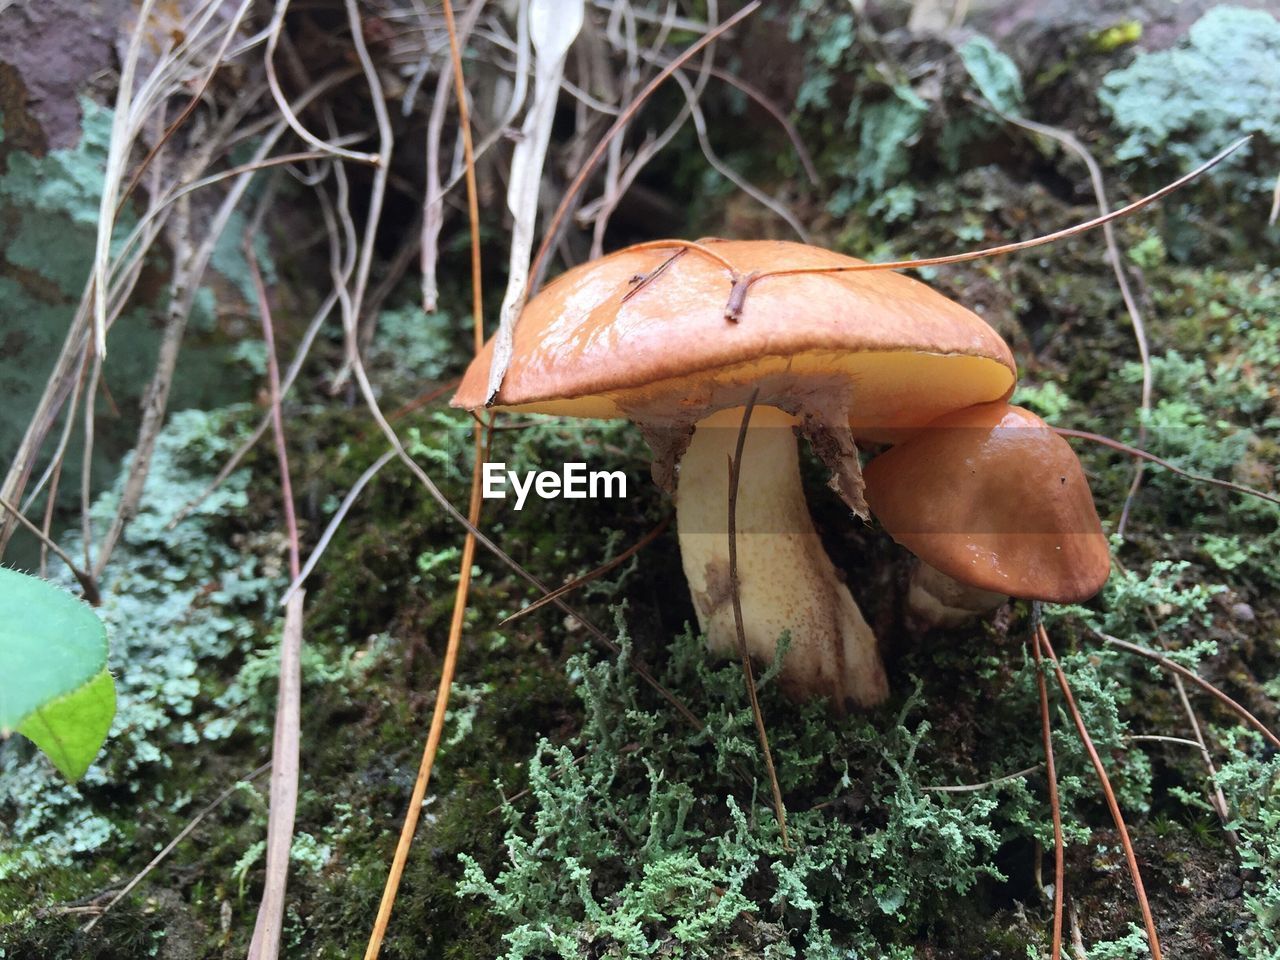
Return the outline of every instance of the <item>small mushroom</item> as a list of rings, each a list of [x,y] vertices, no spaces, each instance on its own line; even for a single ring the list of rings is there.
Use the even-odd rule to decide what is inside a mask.
[[[873,512],[889,533],[922,561],[913,574],[908,599],[909,612],[924,626],[948,626],[998,605],[1007,596],[1056,602],[1078,602],[1095,594],[1110,574],[1109,550],[1082,467],[1068,443],[1031,411],[999,401],[971,406],[940,417],[874,459],[866,467],[867,496]]]
[[[784,630],[791,638],[779,680],[794,696],[825,696],[837,704],[875,705],[887,695],[887,682],[874,635],[823,548],[809,516],[800,481],[795,434],[802,431],[832,472],[831,485],[857,515],[868,517],[855,440],[919,442],[913,432],[952,412],[1008,397],[1016,368],[1007,345],[980,317],[911,278],[890,271],[767,274],[771,271],[844,267],[862,262],[813,246],[775,241],[718,241],[695,245],[674,242],[631,247],[567,271],[528,303],[515,327],[513,355],[494,406],[499,409],[593,418],[628,417],[641,427],[655,452],[654,479],[675,493],[682,558],[698,618],[712,648],[728,652],[737,647],[729,580],[727,527],[728,467],[748,399],[757,397],[744,445],[737,505],[739,584],[747,643],[752,656],[768,663]],[[452,404],[471,410],[483,408],[493,350],[491,341],[470,366]]]

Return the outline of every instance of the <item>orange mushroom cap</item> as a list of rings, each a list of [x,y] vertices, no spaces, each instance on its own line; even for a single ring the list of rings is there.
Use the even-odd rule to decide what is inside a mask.
[[[912,435],[910,439],[871,460],[864,472],[869,507],[896,541],[956,581],[998,593],[1053,602],[1078,602],[1096,594],[1109,575],[1109,550],[1082,467],[1068,443],[1031,411],[995,401],[947,414]]]
[[[951,410],[1008,395],[1016,370],[1008,346],[982,318],[919,282],[892,271],[764,276],[749,286],[738,323],[726,321],[725,311],[734,278],[724,265],[694,249],[641,245],[577,266],[553,281],[526,305],[515,328],[513,355],[495,404],[502,408],[564,415],[692,422],[715,410],[744,403],[743,389],[762,388],[757,402],[792,410],[840,394],[856,435],[876,437],[900,428],[920,426]],[[863,262],[813,246],[781,241],[705,241],[742,276],[782,269],[851,265]],[[472,410],[483,406],[494,344],[490,341],[470,366],[451,404]],[[637,280],[667,265],[639,289]]]

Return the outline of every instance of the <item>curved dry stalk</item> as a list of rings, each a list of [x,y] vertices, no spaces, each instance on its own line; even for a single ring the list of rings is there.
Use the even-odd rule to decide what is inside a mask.
[[[362,242],[358,244],[349,306],[354,321],[358,327],[371,272],[377,232],[383,211],[394,143],[394,138],[381,80],[364,41],[359,12],[354,0],[346,0],[345,5],[355,53],[368,85],[378,132],[379,149],[376,155]],[[349,377],[352,353],[358,358],[358,346],[349,348],[348,355],[333,384],[333,389],[337,389]]]
[[[108,283],[107,271],[118,196],[123,168],[133,143],[133,135],[129,128],[134,92],[134,78],[141,50],[144,28],[151,15],[156,0],[142,0],[136,24],[131,36],[119,81],[99,211],[98,227],[92,272],[93,298],[93,332],[95,352],[103,358],[106,354],[107,299]]]
[[[632,98],[638,76],[638,51],[635,20],[629,2],[616,7],[611,11],[606,24],[605,35],[615,51],[622,50],[625,56],[625,67],[621,70],[622,86],[619,102],[623,104]],[[595,219],[589,258],[595,259],[602,255],[604,238],[610,216],[621,198],[620,177],[622,163],[624,134],[620,134],[609,143],[603,171],[604,183],[599,205],[599,213]],[[584,23],[584,32],[593,35],[596,31],[588,18]],[[579,110],[580,117],[575,128],[584,131],[588,121],[581,119],[583,111]],[[666,34],[665,23],[659,33]],[[578,221],[583,223],[579,209]],[[586,70],[579,70],[586,76]]]
[[[1250,135],[1239,139],[1197,168],[1152,193],[1119,209],[1072,226],[1027,240],[998,245],[962,253],[935,257],[842,266],[783,269],[764,271],[753,278],[752,283],[773,277],[803,274],[816,274],[903,269],[954,264],[1021,251],[1065,239],[1088,231],[1141,210],[1181,188],[1224,160],[1251,139]]]
[[[1064,840],[1058,784],[1052,737],[1052,729],[1046,681],[1039,637],[1039,609],[1037,604],[1037,623],[1030,639],[1036,668],[1042,737],[1049,797],[1054,832],[1055,878],[1052,936],[1051,944],[1052,960],[1060,960],[1062,944],[1063,909],[1065,892]]]
[[[251,783],[271,767],[271,761],[267,761],[245,776],[223,790],[219,795],[196,814],[173,839],[154,856],[143,869],[139,872],[104,905],[100,912],[82,927],[82,933],[89,933],[106,914],[135,888],[176,849],[178,845],[198,827],[200,823],[230,798],[240,787]]]
[[[88,356],[82,353],[81,373],[75,378],[71,388],[71,396],[66,406],[67,414],[58,442],[45,470],[27,495],[21,508],[24,513],[29,510],[44,489],[47,483],[50,487],[50,492],[45,504],[50,510],[56,498],[58,479],[76,420],[76,412],[79,406],[79,399],[89,372]],[[49,534],[47,523],[43,533]]]
[[[30,532],[39,539],[43,547],[51,551],[63,561],[82,588],[85,601],[92,605],[96,606],[102,601],[97,585],[90,573],[78,567],[72,558],[53,540],[15,506],[0,496],[0,506],[20,522]]]
[[[606,574],[638,553],[651,543],[667,529],[672,518],[669,513],[649,532],[621,553],[585,574],[574,578],[568,582],[500,621],[498,626],[505,626],[533,612]]]
[[[1257,731],[1276,749],[1280,749],[1280,736],[1273,732],[1245,707],[1214,685],[1197,674],[1156,651],[1125,641],[1104,633],[1094,630],[1094,634],[1108,644],[1128,651],[1156,662],[1162,668],[1192,682],[1216,699]]]
[[[1143,459],[1156,464],[1178,475],[1196,482],[1216,486],[1261,499],[1273,503],[1280,504],[1280,495],[1272,494],[1230,481],[1215,478],[1183,469],[1162,458],[1143,450],[1102,435],[1085,431],[1067,428],[1053,427],[1054,431],[1062,436],[1089,440],[1134,457]]]
[[[1218,816],[1225,834],[1235,848],[1239,849],[1239,837],[1236,831],[1230,826],[1231,818],[1230,808],[1223,791],[1217,780],[1217,771],[1198,717],[1189,699],[1183,679],[1179,675],[1174,674],[1175,687],[1193,733],[1194,739],[1186,742],[1197,748],[1208,773],[1207,784],[1210,802]]]
[[[176,119],[168,125],[137,167],[129,182],[121,192],[115,212],[117,216],[121,213],[126,202],[155,158],[176,132],[192,115],[207,91],[218,70],[224,65],[228,48],[254,0],[243,0],[226,31],[220,47],[211,59],[211,64],[201,81]]]
[[[1152,404],[1153,382],[1149,345],[1144,320],[1123,268],[1123,263],[1111,222],[1102,223],[1102,231],[1108,255],[1122,299],[1130,318],[1138,351],[1142,373],[1138,430],[1139,444],[1145,444],[1147,425]],[[1086,166],[1100,214],[1106,215],[1110,210],[1101,169],[1089,149],[1072,133],[1044,124],[1010,115],[984,101],[985,105],[1008,123],[1021,128],[1053,139],[1075,153]],[[1145,465],[1139,461],[1122,507],[1116,530],[1117,535],[1123,537],[1134,498],[1141,484]]]
[[[303,639],[304,591],[296,591],[287,603],[281,644],[277,704],[273,740],[264,889],[248,954],[250,960],[273,960],[278,956],[298,791],[300,743],[301,657]],[[272,203],[269,192],[259,205],[256,217],[246,226],[242,247],[256,294],[266,352],[272,426],[277,455],[289,552],[290,577],[298,578],[300,549],[283,418],[280,381],[270,304],[253,243],[262,216]]]
[[[1189,747],[1198,750],[1202,750],[1202,744],[1196,740],[1186,738],[1163,735],[1130,735],[1123,738],[1126,742],[1145,742],[1170,743]]]
[[[423,312],[434,313],[438,305],[438,285],[436,272],[438,260],[438,242],[444,219],[444,197],[456,180],[442,187],[439,170],[440,147],[450,88],[457,86],[452,71],[441,71],[426,132],[426,183],[423,200],[420,251],[421,291]],[[515,86],[507,112],[492,135],[491,143],[497,141],[523,104],[527,89],[527,63],[529,56],[528,3],[521,3],[517,12],[518,56]],[[466,44],[486,0],[473,0],[457,27],[458,49]],[[464,165],[458,176],[474,176],[474,168]],[[459,109],[461,134],[462,124],[461,117],[470,112],[463,103]],[[465,87],[459,95],[465,97]]]
[[[283,918],[285,885],[295,817],[298,791],[300,740],[299,733],[301,682],[301,653],[304,591],[297,591],[286,610],[281,646],[276,718],[273,740],[266,860],[267,877],[248,954],[249,960],[274,960],[278,953]]]
[[[752,393],[745,406],[734,453],[728,464],[729,473],[727,522],[729,581],[737,643],[750,705],[768,777],[783,850],[790,852],[785,808],[762,713],[751,659],[746,640],[737,563],[736,509],[742,457],[751,415],[759,393],[758,386]]]
[[[286,605],[296,591],[302,587],[322,557],[333,537],[363,490],[383,467],[395,457],[395,450],[389,450],[380,455],[361,475],[349,490],[299,572],[293,576],[292,580],[279,604]]]
[[[1160,942],[1130,836],[1110,782],[1109,777],[1076,705],[1069,683],[1054,651],[1044,626],[1041,622],[1036,627],[1038,647],[1052,663],[1060,688],[1082,744],[1095,770],[1124,851],[1128,868],[1143,919],[1148,944],[1153,960],[1163,960]]]
[[[1039,771],[1044,768],[1044,764],[1037,764],[1030,767],[1005,775],[977,783],[967,784],[941,785],[933,785],[919,787],[924,792],[953,793],[964,793],[977,792],[1024,778]]]
[[[290,0],[277,0],[269,28],[264,60],[268,85],[278,110],[291,129],[304,141],[317,150],[328,155],[364,164],[377,165],[381,162],[379,154],[354,151],[320,139],[313,134],[302,124],[293,108],[288,101],[280,85],[274,61]],[[353,42],[363,49],[363,35],[358,19],[353,28]]]
[[[803,243],[809,243],[809,234],[792,211],[779,201],[760,190],[722,161],[714,151],[709,140],[705,118],[692,88],[680,70],[672,75],[683,91],[689,106],[700,148],[709,164],[722,176],[743,192],[768,209],[791,227]]]

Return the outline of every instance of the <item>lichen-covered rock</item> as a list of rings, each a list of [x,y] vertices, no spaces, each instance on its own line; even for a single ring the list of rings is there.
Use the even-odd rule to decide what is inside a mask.
[[[1202,163],[1240,137],[1252,134],[1253,141],[1211,175],[1233,182],[1251,192],[1269,190],[1276,178],[1275,160],[1280,154],[1280,20],[1266,11],[1224,6],[1212,9],[1192,26],[1184,40],[1169,50],[1139,54],[1131,65],[1103,77],[1098,97],[1125,138],[1116,146],[1116,157],[1159,165],[1173,157],[1184,171]]]

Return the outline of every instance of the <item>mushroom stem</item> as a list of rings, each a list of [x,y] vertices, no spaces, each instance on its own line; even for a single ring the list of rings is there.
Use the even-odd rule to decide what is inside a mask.
[[[917,560],[911,575],[906,602],[907,615],[910,623],[919,629],[928,629],[954,627],[970,621],[997,608],[1007,599],[1006,595],[961,583],[922,560]]]
[[[839,709],[849,700],[862,707],[877,704],[887,696],[888,686],[875,637],[822,546],[810,517],[801,484],[793,417],[774,407],[755,407],[744,444],[736,505],[738,578],[747,647],[754,660],[771,663],[781,634],[788,631],[791,642],[779,676],[784,689],[794,698],[828,696]],[[727,524],[729,477],[728,465],[735,449],[743,414],[742,407],[722,410],[698,423],[681,462],[677,496],[677,519],[683,563],[701,628],[712,650],[731,655],[737,650],[729,573]]]

